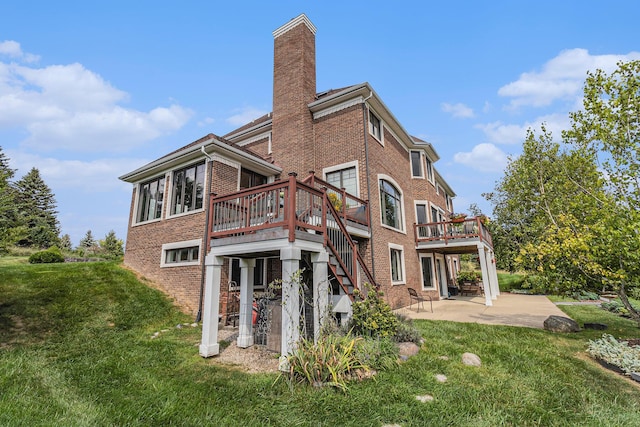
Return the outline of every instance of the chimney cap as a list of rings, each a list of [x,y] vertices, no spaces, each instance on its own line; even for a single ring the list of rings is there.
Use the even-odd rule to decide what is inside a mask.
[[[294,18],[274,31],[273,34],[274,38],[276,38],[299,25],[299,24],[304,23],[314,36],[316,32],[316,28],[313,24],[304,13],[303,13],[298,16]]]

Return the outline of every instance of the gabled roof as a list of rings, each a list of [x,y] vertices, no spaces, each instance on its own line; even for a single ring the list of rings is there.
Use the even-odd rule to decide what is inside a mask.
[[[282,169],[263,158],[249,149],[237,145],[225,139],[211,133],[199,139],[176,150],[133,171],[118,177],[125,182],[137,182],[162,172],[181,163],[204,157],[203,149],[208,156],[218,152],[243,164],[250,164],[257,172],[261,172],[269,175],[282,173]]]

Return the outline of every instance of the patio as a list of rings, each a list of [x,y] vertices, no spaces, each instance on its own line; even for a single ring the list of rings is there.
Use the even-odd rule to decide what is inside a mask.
[[[433,301],[433,314],[430,310],[430,304],[427,300],[418,312],[416,302],[411,306],[401,308],[394,311],[412,319],[445,320],[459,322],[517,326],[543,329],[543,322],[551,315],[567,316],[557,306],[544,296],[538,295],[529,295],[502,293],[498,299],[494,300],[492,306],[485,306],[485,298],[480,296],[468,297],[457,296],[453,299]]]

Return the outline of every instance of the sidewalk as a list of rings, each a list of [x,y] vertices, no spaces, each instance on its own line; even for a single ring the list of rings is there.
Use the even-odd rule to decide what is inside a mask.
[[[543,329],[543,322],[551,315],[568,316],[545,296],[503,293],[493,302],[493,306],[485,306],[485,297],[465,297],[457,296],[452,299],[433,302],[433,314],[430,310],[430,305],[428,301],[424,302],[424,310],[421,305],[418,313],[416,302],[410,307],[404,307],[394,311],[398,313],[413,319],[444,320],[460,322],[518,326]]]

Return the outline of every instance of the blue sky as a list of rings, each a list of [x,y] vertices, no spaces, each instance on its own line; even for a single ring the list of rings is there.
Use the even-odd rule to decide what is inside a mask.
[[[20,177],[36,166],[56,196],[62,233],[69,233],[75,246],[89,228],[100,239],[111,229],[125,239],[132,188],[117,177],[211,132],[219,136],[271,110],[273,45],[272,31],[303,12],[316,25],[317,91],[369,82],[408,132],[432,143],[442,159],[435,166],[459,196],[454,201],[456,211],[465,211],[472,202],[491,213],[481,194],[492,190],[510,156],[518,155],[528,126],[537,129],[542,121],[557,135],[568,126],[568,112],[580,108],[583,81],[587,70],[613,70],[618,60],[640,59],[639,1],[467,1],[449,2],[303,1],[251,2],[173,1],[6,1],[0,8],[0,145]]]

